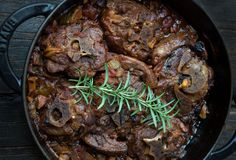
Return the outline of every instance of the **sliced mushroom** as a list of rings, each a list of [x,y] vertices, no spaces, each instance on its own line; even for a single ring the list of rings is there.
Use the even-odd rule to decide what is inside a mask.
[[[182,57],[182,64],[179,65],[179,69],[181,69],[181,73],[187,78],[180,80],[182,81],[180,85],[176,84],[175,83],[174,90],[175,94],[177,98],[181,100],[180,103],[180,110],[182,114],[184,114],[188,113],[193,109],[193,105],[196,105],[198,101],[205,97],[207,93],[209,88],[209,84],[212,78],[212,70],[202,61],[195,57],[196,58],[191,58],[191,60],[189,60],[190,58],[187,54],[184,61]]]
[[[99,119],[99,124],[102,126],[108,126],[110,123],[110,116],[108,115],[106,115],[102,117]]]
[[[180,73],[182,69],[192,58],[192,56],[190,52],[192,51],[189,49],[187,49],[185,53],[184,51],[184,54],[182,56],[178,66],[178,69],[177,69],[179,73]]]
[[[184,55],[190,52],[190,49],[183,47],[185,48],[179,48],[173,51],[171,54],[166,60],[164,64],[160,74],[161,74],[163,77],[168,78],[174,79],[178,74],[178,73],[177,69],[179,64],[181,60]]]
[[[62,127],[46,126],[41,126],[41,129],[46,133],[49,135],[56,136],[66,136],[71,135],[73,134],[73,130],[69,125],[65,125]]]
[[[129,154],[135,156],[133,157],[138,157],[140,159],[145,159],[146,155],[145,154],[146,150],[144,149],[147,147],[144,141],[142,140],[145,139],[154,138],[157,134],[157,129],[149,127],[150,126],[142,126],[144,125],[137,127],[132,129],[131,131],[134,135],[127,138],[128,139],[129,153]]]
[[[127,147],[126,142],[120,142],[115,139],[112,139],[105,133],[101,135],[95,134],[89,134],[84,137],[84,140],[86,144],[97,150],[109,155],[115,155],[124,154],[126,153],[128,148]]]
[[[71,115],[70,108],[68,104],[62,101],[57,98],[56,98],[51,105],[48,106],[47,117],[50,124],[56,127],[63,127],[66,123],[68,121],[71,119]]]
[[[128,111],[123,110],[119,113],[117,112],[113,114],[112,115],[111,117],[114,123],[119,127],[121,127],[129,118],[126,112]]]
[[[50,142],[49,146],[50,144],[50,146],[56,153],[61,154],[66,154],[70,153],[70,148],[68,146],[61,144],[60,145],[57,141],[54,141]]]
[[[207,67],[203,62],[196,59],[193,59],[189,62],[188,67],[190,68],[184,69],[182,73],[190,76],[191,78],[191,86],[185,89],[182,90],[185,92],[191,94],[197,93],[201,91],[205,90],[205,92],[207,92],[208,86],[208,69]]]
[[[190,49],[186,47],[182,47],[172,51],[172,53],[166,58],[165,62],[163,59],[161,63],[160,63],[154,67],[153,72],[154,72],[157,79],[158,79],[157,90],[156,94],[161,94],[162,92],[166,92],[167,90],[171,90],[171,93],[173,90],[173,86],[177,83],[182,81],[181,77],[182,78],[181,73],[182,69],[185,64],[184,60],[185,61],[187,61],[185,57],[187,55],[191,56],[188,58],[192,58]],[[181,71],[179,71],[179,68],[181,68]]]
[[[120,114],[117,112],[115,113],[111,116],[111,117],[113,121],[117,126],[121,126],[122,125],[121,120]]]
[[[114,57],[116,60],[117,58],[120,63],[121,63],[121,67],[125,69],[126,70],[133,70],[131,69],[137,70],[143,72],[143,77],[142,75],[143,79],[147,82],[145,83],[151,87],[151,88],[156,87],[156,79],[154,75],[152,70],[143,62],[138,60],[137,59],[122,55],[119,55]]]
[[[178,32],[178,33],[172,35],[164,39],[157,44],[154,50],[152,55],[153,63],[154,64],[158,64],[162,58],[166,57],[167,56],[174,50],[182,46],[194,45],[194,41],[192,39],[190,40],[186,33],[182,32]]]
[[[164,156],[163,151],[162,137],[164,137],[160,134],[157,134],[157,136],[153,138],[149,139],[145,138],[143,140],[149,147],[149,153],[147,153],[155,159],[153,160],[160,160],[163,156],[163,154]]]
[[[91,154],[87,152],[86,148],[81,145],[77,145],[79,146],[74,146],[73,152],[71,153],[70,157],[71,159],[69,160],[96,160],[96,159],[95,155],[91,155]]]

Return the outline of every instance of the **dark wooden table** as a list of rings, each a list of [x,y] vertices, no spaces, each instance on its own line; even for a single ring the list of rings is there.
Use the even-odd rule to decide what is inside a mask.
[[[28,128],[21,103],[20,97],[7,87],[0,77],[0,160],[38,160],[44,159],[41,153],[34,142]],[[236,0],[195,0],[208,14],[212,19],[218,28],[225,42],[231,60],[234,80],[236,83]],[[10,59],[16,73],[20,76],[22,72],[24,63],[24,59],[27,53],[28,48],[35,33],[40,25],[43,21],[42,17],[36,17],[26,22],[19,27],[13,37],[10,46]],[[35,2],[48,2],[57,4],[62,0],[0,0],[0,24],[15,10],[25,5]],[[236,109],[232,109],[230,116],[225,126],[224,131],[216,147],[216,148],[221,146],[227,142],[236,128]],[[227,160],[236,160],[236,151],[234,154],[227,158]]]

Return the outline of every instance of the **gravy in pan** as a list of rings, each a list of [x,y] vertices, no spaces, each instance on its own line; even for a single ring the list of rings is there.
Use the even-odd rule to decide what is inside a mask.
[[[156,1],[147,1],[143,3],[132,0],[90,0],[82,5],[74,7],[54,21],[46,28],[32,54],[28,71],[28,104],[31,117],[37,127],[42,138],[56,154],[59,160],[159,160],[180,159],[184,154],[184,147],[194,133],[194,123],[199,119],[206,119],[208,112],[205,97],[213,81],[213,72],[206,62],[208,55],[203,42],[199,41],[196,31],[181,18],[161,3]],[[154,101],[155,97],[158,102]]]

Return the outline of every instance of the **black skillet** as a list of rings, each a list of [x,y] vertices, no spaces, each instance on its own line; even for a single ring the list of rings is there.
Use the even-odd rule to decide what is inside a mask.
[[[191,141],[186,147],[187,153],[183,159],[192,160],[196,160],[223,159],[229,155],[236,151],[236,131],[231,140],[223,147],[217,151],[213,151],[215,145],[222,131],[231,106],[233,91],[232,81],[229,58],[222,40],[216,28],[210,19],[196,3],[191,0],[163,0],[170,6],[190,24],[195,28],[200,35],[201,40],[205,41],[209,55],[209,63],[213,68],[215,73],[214,82],[214,87],[211,89],[208,100],[208,105],[210,110],[210,114],[206,120],[201,124],[197,133]],[[55,156],[48,146],[45,145],[45,142],[40,139],[38,133],[29,116],[28,108],[26,98],[26,90],[27,70],[31,54],[37,41],[40,36],[43,29],[48,25],[50,21],[54,19],[63,12],[68,9],[76,3],[81,3],[82,1],[66,0],[56,7],[54,5],[47,3],[42,3],[32,4],[22,8],[13,13],[2,25],[0,28],[0,72],[1,76],[10,87],[16,91],[22,96],[27,120],[33,136],[37,144],[47,159],[55,159]],[[22,78],[18,78],[13,71],[9,63],[8,50],[9,42],[16,28],[21,24],[28,19],[40,15],[47,17],[45,21],[34,38],[25,63],[24,73]],[[236,91],[234,94],[234,100],[236,100]]]

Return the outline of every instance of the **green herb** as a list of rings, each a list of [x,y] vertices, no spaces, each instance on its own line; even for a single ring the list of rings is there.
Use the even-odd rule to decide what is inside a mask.
[[[131,79],[130,72],[128,72],[127,77],[125,83],[121,82],[116,86],[108,83],[109,77],[109,73],[107,63],[105,66],[105,79],[102,85],[98,86],[94,85],[94,81],[92,77],[85,76],[76,80],[74,79],[70,80],[71,82],[75,82],[75,85],[68,88],[74,89],[74,95],[80,93],[81,97],[78,101],[84,100],[88,104],[92,104],[94,96],[101,97],[101,102],[97,109],[102,109],[107,101],[111,107],[114,103],[118,103],[118,112],[120,112],[125,105],[129,110],[134,109],[134,112],[130,115],[133,116],[145,110],[149,115],[140,122],[145,123],[150,125],[154,125],[157,129],[159,123],[161,123],[161,127],[158,129],[163,129],[164,132],[166,132],[167,127],[171,127],[170,119],[178,114],[178,111],[173,114],[174,110],[176,107],[179,101],[173,100],[167,103],[161,102],[161,98],[164,94],[164,93],[158,96],[154,94],[150,87],[143,84],[141,93],[137,91],[130,86]]]

